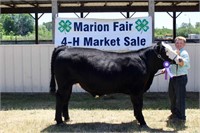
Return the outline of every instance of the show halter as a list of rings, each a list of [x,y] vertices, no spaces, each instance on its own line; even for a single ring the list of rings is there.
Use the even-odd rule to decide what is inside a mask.
[[[165,69],[165,80],[167,80],[167,76],[169,76],[166,74],[169,74],[170,78],[174,77],[173,76],[173,75],[170,71],[169,66],[170,68],[170,62],[169,61],[165,61],[159,53],[157,53],[154,49],[154,53],[158,56],[157,57],[165,62],[163,62],[163,66]],[[158,74],[154,75],[157,76],[162,74],[164,73],[160,73]],[[174,60],[176,58],[175,56]]]

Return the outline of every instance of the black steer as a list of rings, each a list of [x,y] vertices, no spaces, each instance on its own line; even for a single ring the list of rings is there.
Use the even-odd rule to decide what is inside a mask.
[[[54,94],[56,90],[55,85],[55,79],[56,79],[58,87],[56,94],[56,112],[55,119],[58,124],[62,123],[62,114],[65,120],[65,121],[69,120],[68,108],[68,104],[72,90],[72,85],[76,83],[80,84],[82,88],[94,96],[98,95],[101,96],[106,94],[117,93],[122,93],[130,95],[134,110],[134,115],[139,122],[141,126],[147,126],[142,113],[143,103],[143,95],[150,87],[152,83],[155,74],[159,69],[163,68],[163,61],[171,61],[166,54],[165,47],[161,43],[157,44],[157,45],[142,49],[141,50],[122,53],[111,52],[107,52],[95,49],[77,48],[71,48],[64,46],[59,47],[54,49],[52,56],[51,65],[51,73],[50,92]]]

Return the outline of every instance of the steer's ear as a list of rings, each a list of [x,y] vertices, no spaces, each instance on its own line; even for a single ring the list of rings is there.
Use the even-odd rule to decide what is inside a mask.
[[[162,41],[160,41],[156,44],[159,46],[163,45],[162,44]]]
[[[162,46],[162,41],[160,41],[157,43],[158,49],[158,51],[161,52]]]

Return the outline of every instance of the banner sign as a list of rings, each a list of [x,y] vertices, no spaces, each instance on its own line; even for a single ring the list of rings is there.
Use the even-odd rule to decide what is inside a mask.
[[[150,46],[151,46],[152,42],[152,22],[151,17],[140,17],[142,18],[120,19],[112,19],[108,20],[102,19],[89,19],[77,18],[79,19],[71,18],[56,18],[55,31],[55,45],[57,46],[61,45],[65,45],[73,47],[80,47],[93,48],[105,50],[136,50]]]

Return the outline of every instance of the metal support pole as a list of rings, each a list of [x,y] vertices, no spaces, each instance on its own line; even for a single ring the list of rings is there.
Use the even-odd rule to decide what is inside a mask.
[[[200,0],[199,1],[199,13],[200,11]]]
[[[84,18],[84,16],[83,12],[80,12],[80,17],[83,18]]]
[[[154,0],[149,0],[148,4],[149,16],[153,17],[152,18],[152,44],[154,41],[154,16],[155,8],[155,4]]]
[[[172,41],[173,43],[176,37],[176,20],[177,16],[176,18],[176,12],[174,10],[173,15],[173,41]]]
[[[52,30],[53,28],[52,33],[52,42],[54,45],[55,41],[55,20],[58,15],[58,5],[57,0],[53,0],[51,1],[52,3],[52,26],[53,26]]]
[[[38,35],[38,13],[35,13],[35,44],[39,44]]]
[[[199,1],[199,13],[200,11],[200,0]],[[200,43],[200,38],[199,41]]]
[[[126,18],[130,18],[130,12],[127,12],[127,14]]]
[[[173,43],[176,37],[176,20],[182,13],[181,11],[177,16],[175,10],[172,15],[168,12],[167,13],[173,20],[173,39],[172,41]]]

